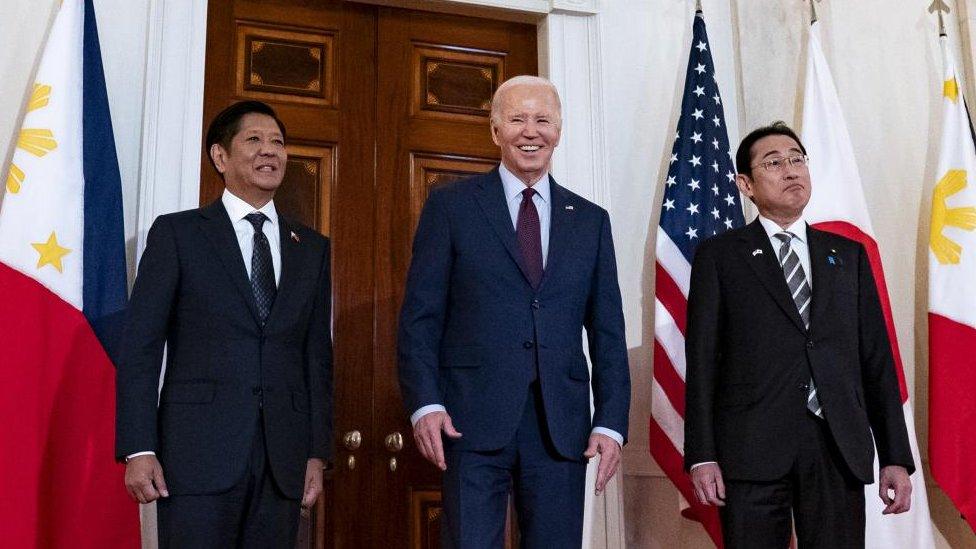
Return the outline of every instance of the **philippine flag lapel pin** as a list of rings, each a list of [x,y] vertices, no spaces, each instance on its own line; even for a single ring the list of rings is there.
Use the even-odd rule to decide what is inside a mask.
[[[293,231],[290,231],[290,238],[297,243],[300,243],[300,239],[298,235]]]

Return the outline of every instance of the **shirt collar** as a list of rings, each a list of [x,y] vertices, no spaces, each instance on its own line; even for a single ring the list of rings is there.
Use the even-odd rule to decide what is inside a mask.
[[[221,198],[223,204],[229,216],[232,223],[243,220],[245,216],[256,211],[263,213],[268,219],[272,227],[278,225],[278,218],[273,200],[270,201],[261,208],[256,209],[242,199],[235,195],[225,188]]]
[[[787,232],[792,233],[794,237],[804,243],[807,243],[807,225],[803,215],[798,219],[785,230],[776,223],[760,214],[758,219],[769,238],[773,239],[775,234],[782,232]]]
[[[527,185],[510,171],[503,163],[499,163],[499,174],[503,184],[506,200],[506,202],[511,202],[518,195],[526,189]],[[551,190],[550,181],[548,174],[541,178],[532,187],[540,198],[547,204],[550,202],[550,194]]]

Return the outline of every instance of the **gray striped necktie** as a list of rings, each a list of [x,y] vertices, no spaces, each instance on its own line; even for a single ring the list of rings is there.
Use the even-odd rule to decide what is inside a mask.
[[[791,245],[791,240],[796,237],[790,232],[781,232],[774,235],[782,243],[779,249],[778,256],[779,263],[783,271],[791,294],[805,327],[809,329],[810,319],[810,308],[812,292],[798,255]],[[816,388],[812,376],[809,382],[809,389],[807,401],[807,408],[817,416],[823,418],[823,411],[818,398]]]

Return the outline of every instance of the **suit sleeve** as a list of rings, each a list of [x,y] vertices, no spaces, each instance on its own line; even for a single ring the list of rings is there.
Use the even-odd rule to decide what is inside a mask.
[[[686,370],[684,468],[689,471],[691,466],[700,463],[717,461],[714,425],[714,405],[720,357],[718,338],[721,327],[721,288],[713,247],[704,242],[697,250],[692,267],[688,304],[685,348]]]
[[[410,415],[421,407],[432,404],[442,404],[442,397],[438,382],[439,350],[446,319],[453,257],[449,216],[445,202],[447,192],[435,189],[430,195],[423,209],[414,240],[404,299],[400,314],[398,332],[398,375],[405,408]]]
[[[868,415],[878,452],[880,466],[903,465],[911,475],[915,467],[908,438],[899,384],[886,324],[877,289],[876,283],[865,249],[858,244],[859,326],[859,356],[861,365],[862,381]]]
[[[603,211],[596,268],[594,272],[586,316],[584,321],[592,364],[592,384],[594,407],[593,425],[613,430],[622,435],[626,443],[628,429],[631,386],[625,335],[625,328],[609,214]]]
[[[117,371],[116,458],[120,460],[133,453],[158,450],[157,415],[159,380],[170,318],[175,305],[180,277],[178,251],[173,229],[167,217],[159,217],[153,224],[148,234],[146,248],[142,256],[128,307],[128,316]]]
[[[331,459],[334,453],[332,445],[333,435],[333,359],[331,335],[331,266],[329,241],[326,239],[314,303],[305,340],[306,379],[309,390],[311,428],[309,458]]]

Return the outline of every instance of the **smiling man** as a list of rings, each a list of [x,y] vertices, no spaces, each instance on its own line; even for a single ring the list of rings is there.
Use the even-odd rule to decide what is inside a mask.
[[[330,334],[330,242],[321,235],[278,214],[273,198],[283,179],[287,159],[284,127],[267,104],[249,100],[229,106],[214,119],[207,132],[206,147],[213,165],[226,184],[222,198],[200,209],[159,216],[150,230],[132,294],[117,384],[117,457],[126,461],[125,487],[138,503],[157,501],[159,547],[294,547],[300,507],[309,508],[323,491],[323,466],[331,451],[332,369]],[[161,393],[158,386],[165,343],[167,361]]]
[[[558,185],[548,174],[550,159],[560,137],[561,113],[556,87],[542,78],[520,75],[502,84],[494,95],[490,120],[492,137],[500,150],[501,164],[487,174],[432,189],[419,222],[400,320],[398,344],[400,385],[420,453],[443,472],[444,525],[441,544],[448,548],[502,548],[508,497],[513,494],[523,547],[579,547],[581,543],[586,460],[601,455],[595,488],[599,493],[616,471],[627,432],[630,385],[621,303],[608,212]],[[581,345],[584,328],[589,345],[592,375]],[[590,387],[595,411],[590,419]]]
[[[698,247],[692,267],[686,338],[687,381],[684,459],[700,503],[719,506],[726,548],[787,548],[793,522],[800,548],[864,548],[864,485],[872,483],[875,443],[880,463],[880,496],[886,505],[884,513],[901,513],[910,509],[912,459],[886,327],[867,253],[859,243],[809,227],[802,217],[812,191],[806,152],[797,135],[781,121],[755,130],[744,138],[736,154],[738,188],[756,204],[760,217],[749,225],[707,240]]]

